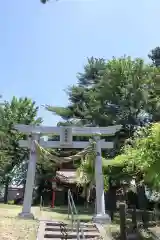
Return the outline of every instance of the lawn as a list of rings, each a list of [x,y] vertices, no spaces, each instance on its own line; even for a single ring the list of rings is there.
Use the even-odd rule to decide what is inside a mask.
[[[54,221],[58,220],[66,222],[68,222],[68,220],[67,207],[56,207],[53,209],[48,208],[44,208],[41,212],[39,207],[32,207],[32,211],[35,217],[35,220],[24,220],[17,218],[19,212],[20,214],[22,207],[23,206],[10,205],[0,204],[0,240],[34,240],[36,239],[36,235],[39,223],[39,220],[54,220]],[[91,219],[93,215],[87,211],[85,213],[83,209],[79,209],[79,218],[83,221],[91,221]]]
[[[43,208],[43,211],[39,212],[37,211],[36,215],[38,216],[38,218],[50,220],[60,220],[66,222],[68,222],[68,211],[67,207],[63,206],[59,207],[56,207],[52,209],[50,208]],[[90,222],[92,220],[93,214],[92,212],[88,210],[84,210],[84,208],[82,207],[77,207],[78,213],[78,217],[81,221],[86,222]],[[39,214],[39,217],[38,215]]]
[[[36,234],[38,226],[38,221],[36,220],[22,220],[16,217],[21,210],[21,207],[13,205],[8,205],[0,204],[0,239],[3,240],[35,240],[36,238]]]

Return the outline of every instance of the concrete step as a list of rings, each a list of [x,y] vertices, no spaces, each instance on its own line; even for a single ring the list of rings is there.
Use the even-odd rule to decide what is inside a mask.
[[[60,226],[61,224],[65,226],[68,224],[62,222],[58,222],[50,221],[52,222],[47,221],[45,224],[47,225],[45,226]]]
[[[60,222],[46,222],[46,226],[59,226],[61,225],[66,226],[70,226],[66,223]],[[88,227],[95,227],[95,224],[91,223],[87,223],[81,222],[81,226]]]
[[[61,229],[65,229],[67,231],[73,231],[73,232],[77,231],[76,227],[72,228],[71,226],[62,226],[62,228],[59,227],[61,226],[47,226],[46,228],[45,226],[45,231],[60,231]],[[84,232],[87,232],[92,231],[90,232],[98,231],[96,227],[88,227],[82,226],[84,227],[80,227],[82,228]]]
[[[64,239],[65,240],[65,238],[43,238],[43,240],[48,240],[46,239],[53,240],[63,240]],[[77,238],[73,238],[72,240],[77,240]]]
[[[59,238],[43,238],[43,240],[49,240],[47,239],[52,240],[65,240],[65,238],[61,238],[63,237]],[[94,238],[87,238],[87,240],[95,240],[96,238],[96,240],[100,238],[98,237]],[[77,236],[76,238],[72,238],[72,240],[77,240]]]
[[[43,238],[43,240],[66,240],[68,239],[64,238],[60,237],[62,238]],[[87,240],[95,240],[96,238],[96,240],[100,239],[101,240],[100,236],[93,238],[87,238]],[[72,240],[77,240],[77,236],[76,238],[72,238]]]
[[[45,231],[44,236],[44,238],[48,238],[49,239],[53,238],[53,239],[57,238],[55,239],[59,238],[68,239],[73,239],[77,238],[77,233],[75,232],[68,232],[66,235],[65,233],[63,234],[60,232],[59,231],[55,232]],[[101,235],[97,232],[85,232],[84,234],[85,238],[93,238],[98,237]],[[81,237],[81,234],[80,235]]]

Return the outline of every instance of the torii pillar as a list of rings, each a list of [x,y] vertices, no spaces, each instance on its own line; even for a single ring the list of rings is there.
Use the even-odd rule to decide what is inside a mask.
[[[30,156],[28,166],[27,176],[25,190],[23,205],[22,211],[19,215],[20,218],[33,219],[34,219],[34,215],[31,212],[32,198],[34,186],[35,180],[36,166],[37,158],[35,142],[36,140],[37,142],[39,141],[40,133],[32,133],[32,135],[30,141]]]
[[[101,143],[100,141],[101,133],[98,132],[94,134],[94,139],[96,142],[96,152],[95,169],[95,174],[96,192],[96,213],[94,217],[93,218],[93,222],[98,223],[108,223],[111,221],[109,215],[105,213],[105,206],[104,189],[104,182],[102,168],[102,164],[101,147]]]

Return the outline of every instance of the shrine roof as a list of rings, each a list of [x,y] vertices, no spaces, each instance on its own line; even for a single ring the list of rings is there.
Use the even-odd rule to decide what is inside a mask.
[[[76,182],[76,172],[75,170],[65,169],[63,170],[57,171],[56,173],[56,177],[62,182],[66,183],[75,184]]]

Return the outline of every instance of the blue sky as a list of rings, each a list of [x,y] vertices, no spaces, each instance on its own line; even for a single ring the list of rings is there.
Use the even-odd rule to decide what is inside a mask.
[[[129,0],[60,0],[56,2],[53,0],[49,3],[45,5],[41,4],[39,0],[6,0],[1,2],[0,11],[0,79],[1,87],[0,92],[6,100],[10,100],[12,96],[23,97],[27,96],[36,101],[39,106],[46,104],[63,106],[67,105],[67,97],[64,90],[68,85],[76,83],[76,73],[82,71],[87,57],[103,57],[107,59],[113,56],[121,56],[125,54],[135,57],[139,56],[147,59],[147,55],[150,50],[160,44],[160,33],[158,29],[160,18],[159,14],[160,10],[160,0]],[[39,115],[43,117],[45,125],[55,125],[59,118],[46,111],[40,106]]]

